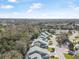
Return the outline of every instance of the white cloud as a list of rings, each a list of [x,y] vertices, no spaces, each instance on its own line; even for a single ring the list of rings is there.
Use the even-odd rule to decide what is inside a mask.
[[[7,0],[10,2],[16,2],[18,0]]]
[[[0,5],[0,8],[6,9],[10,9],[15,7],[11,5],[10,5]]]
[[[0,18],[7,18],[7,15],[3,14],[0,13]]]
[[[20,14],[18,12],[13,12],[12,14],[16,15]]]
[[[73,9],[77,7],[78,7],[75,2],[77,0],[68,0],[68,7]]]
[[[68,2],[69,6],[68,4],[70,10],[76,13],[79,13],[79,6],[77,5],[76,5],[75,1],[77,0],[69,0]]]
[[[79,15],[79,12],[78,12],[74,10],[65,10],[63,11],[55,11],[53,12],[45,13],[40,17],[45,18],[53,18],[60,19],[58,18],[63,19],[69,19],[67,18],[72,19],[74,19],[72,18],[78,19],[79,17],[78,13]]]
[[[0,17],[4,16],[2,15],[4,14],[0,14]]]
[[[69,10],[67,11],[57,11],[45,13],[39,14],[32,14],[22,13],[12,12],[14,13],[2,14],[4,15],[1,14],[0,16],[4,18],[7,18],[5,17],[10,18],[43,18],[46,19],[44,18],[54,19],[52,18],[60,19],[58,18],[62,19],[61,18],[65,19],[69,18],[70,19],[76,18],[77,20],[79,17],[79,13],[74,10],[74,11]]]
[[[31,7],[30,5],[30,7],[27,11],[27,13],[30,13],[37,9],[39,9],[43,6],[42,5],[41,3],[33,3]]]

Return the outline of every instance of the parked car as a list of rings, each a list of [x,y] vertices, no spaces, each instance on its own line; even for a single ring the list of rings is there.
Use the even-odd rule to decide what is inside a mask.
[[[68,50],[68,54],[73,55],[74,55],[75,52],[70,50],[69,52]]]

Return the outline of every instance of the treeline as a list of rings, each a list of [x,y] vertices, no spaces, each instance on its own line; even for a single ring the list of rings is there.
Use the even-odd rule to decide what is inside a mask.
[[[25,57],[25,55],[27,52],[33,39],[34,39],[35,37],[36,39],[39,34],[41,30],[39,24],[27,23],[23,23],[19,22],[21,23],[17,22],[19,23],[10,23],[0,24],[0,59],[24,59]]]

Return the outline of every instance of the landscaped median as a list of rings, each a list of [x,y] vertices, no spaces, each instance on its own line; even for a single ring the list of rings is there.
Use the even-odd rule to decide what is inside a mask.
[[[55,49],[56,48],[52,48],[48,47],[48,51],[51,51],[49,52],[54,53]],[[53,56],[51,56],[50,59],[59,59],[57,57]]]
[[[64,55],[66,59],[74,59],[74,57],[75,56],[71,55],[65,53]]]
[[[75,59],[75,56],[74,55],[70,55],[66,53],[64,55],[66,59]],[[79,58],[79,54],[77,57]]]

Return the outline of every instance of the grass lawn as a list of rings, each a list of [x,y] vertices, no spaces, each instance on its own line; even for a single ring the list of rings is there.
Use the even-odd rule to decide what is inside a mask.
[[[67,59],[74,59],[74,56],[68,54],[64,54],[64,55],[66,58]]]
[[[56,57],[52,57],[49,59],[59,59]]]
[[[49,46],[48,51],[52,52],[50,51],[53,51],[54,53],[54,48],[50,48]],[[55,57],[52,56],[48,59],[57,59],[59,58]]]
[[[48,51],[52,52],[50,51],[54,52],[54,48],[50,48],[49,46]]]

